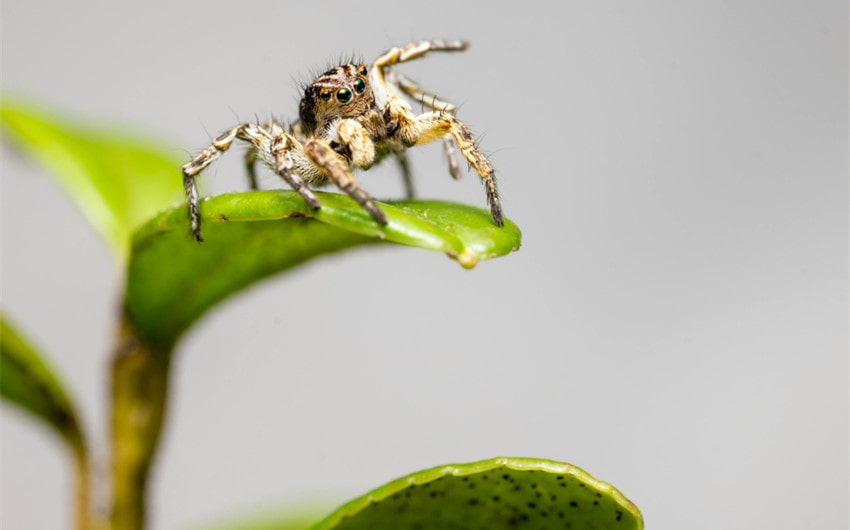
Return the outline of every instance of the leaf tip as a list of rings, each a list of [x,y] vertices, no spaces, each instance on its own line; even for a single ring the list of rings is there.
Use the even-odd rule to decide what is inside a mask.
[[[467,252],[463,252],[455,257],[459,264],[465,269],[469,270],[473,268],[477,265],[479,259],[477,255],[473,253]]]

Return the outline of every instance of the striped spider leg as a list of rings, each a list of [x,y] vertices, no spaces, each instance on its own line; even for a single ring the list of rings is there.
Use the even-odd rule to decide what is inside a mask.
[[[415,82],[393,69],[385,68],[385,77],[389,85],[397,87],[403,93],[415,101],[435,111],[454,113],[457,107],[452,103],[442,99],[436,95],[428,92],[423,89]],[[448,163],[450,176],[457,181],[460,178],[459,169],[455,155],[456,153],[456,147],[453,138],[449,135],[445,135],[441,137],[443,144],[443,151]]]
[[[244,123],[232,127],[213,140],[211,144],[182,167],[184,188],[187,198],[191,232],[199,243],[203,241],[200,226],[201,221],[199,196],[196,188],[195,177],[230,148],[236,139],[245,142],[249,145],[250,153],[249,173],[252,183],[256,182],[253,169],[253,161],[258,158],[267,164],[304,198],[305,202],[314,209],[319,207],[318,199],[295,169],[297,160],[302,167],[305,163],[302,156],[298,156],[302,148],[300,143],[283,129],[280,125],[272,121],[262,126],[252,123]]]

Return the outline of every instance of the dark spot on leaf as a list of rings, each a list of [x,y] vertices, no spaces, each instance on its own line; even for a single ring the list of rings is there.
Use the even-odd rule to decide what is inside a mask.
[[[570,501],[570,506],[574,508],[578,508],[578,506],[577,502],[573,501]]]

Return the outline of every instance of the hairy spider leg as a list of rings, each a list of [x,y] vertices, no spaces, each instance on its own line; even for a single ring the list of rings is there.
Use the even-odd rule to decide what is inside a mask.
[[[395,87],[415,101],[433,110],[439,110],[453,113],[456,109],[456,105],[442,99],[438,96],[425,90],[416,82],[395,70],[386,67],[384,73],[387,84]]]
[[[358,186],[356,180],[349,170],[347,161],[335,151],[327,141],[319,137],[313,137],[304,144],[303,151],[310,161],[326,174],[337,187],[352,198],[371,215],[376,222],[382,225],[386,225],[388,221],[384,213],[364,190]]]
[[[387,100],[391,95],[397,95],[389,88],[398,86],[387,82],[385,75],[392,76],[390,66],[419,58],[431,51],[463,51],[468,47],[468,43],[461,41],[426,40],[414,42],[404,46],[391,48],[373,62],[369,72],[369,76],[374,92],[377,105],[381,108],[386,108]]]
[[[184,188],[187,198],[191,230],[198,243],[203,241],[201,230],[200,203],[195,181],[195,177],[230,148],[236,138],[249,144],[251,153],[245,160],[253,174],[253,162],[258,158],[270,165],[292,188],[296,190],[313,209],[319,208],[319,202],[315,195],[298,175],[292,171],[293,163],[290,151],[293,147],[299,149],[300,145],[280,127],[272,123],[268,129],[252,123],[244,123],[231,128],[213,140],[209,146],[182,167]],[[256,183],[255,177],[251,180]]]
[[[497,189],[494,170],[487,158],[482,154],[476,145],[473,134],[458,118],[451,114],[434,111],[414,117],[414,121],[420,132],[418,145],[430,142],[439,137],[449,134],[462,154],[479,175],[486,190],[487,201],[490,206],[492,221],[498,226],[503,226],[503,217],[500,198]]]
[[[387,67],[385,73],[386,80],[389,85],[397,87],[402,92],[415,101],[432,110],[453,113],[456,109],[456,105],[440,98],[436,95],[428,92],[421,88],[419,84],[400,73]],[[459,167],[455,156],[456,152],[455,146],[451,137],[445,134],[441,139],[443,144],[443,151],[447,161],[451,177],[456,180],[460,179]]]
[[[498,226],[503,226],[503,215],[495,178],[495,172],[491,165],[475,144],[474,137],[466,126],[451,113],[436,111],[414,116],[410,105],[400,97],[393,93],[385,78],[384,69],[393,65],[418,58],[431,51],[458,51],[466,48],[466,43],[459,41],[422,41],[409,44],[401,48],[393,48],[375,60],[369,73],[376,101],[386,112],[388,125],[392,128],[395,137],[404,144],[409,146],[427,143],[450,133],[457,147],[469,163],[476,171],[484,184],[493,222]]]

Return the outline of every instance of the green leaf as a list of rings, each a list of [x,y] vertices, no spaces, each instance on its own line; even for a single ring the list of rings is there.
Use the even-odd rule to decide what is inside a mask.
[[[474,528],[494,530],[555,528],[640,530],[644,527],[642,517],[636,506],[611,485],[594,478],[584,471],[572,465],[545,460],[522,458],[497,458],[469,464],[440,466],[400,478],[346,504],[315,526],[312,530],[390,530],[403,529],[436,530]]]
[[[168,154],[167,150],[151,141],[119,129],[111,130],[102,126],[92,127],[81,125],[57,117],[34,104],[29,104],[4,95],[0,104],[0,122],[6,137],[43,166],[66,191],[91,225],[108,241],[119,256],[126,257],[132,230],[162,209],[180,198],[182,190],[179,158]]]
[[[203,201],[201,211],[205,241],[199,244],[191,237],[185,205],[179,205],[160,214],[134,233],[125,302],[126,315],[136,331],[158,350],[167,351],[187,328],[215,303],[253,282],[295,266],[317,256],[368,243],[392,242],[446,253],[468,269],[482,260],[504,255],[520,247],[520,230],[508,220],[503,228],[494,226],[487,211],[470,206],[432,201],[407,201],[381,205],[389,221],[387,226],[377,225],[364,210],[347,196],[331,193],[317,193],[322,207],[314,212],[295,191],[275,190],[221,195]]]
[[[39,353],[0,315],[0,365],[0,394],[4,398],[26,410],[56,430],[78,457],[84,456],[86,449],[82,432],[73,406],[62,384]]]

